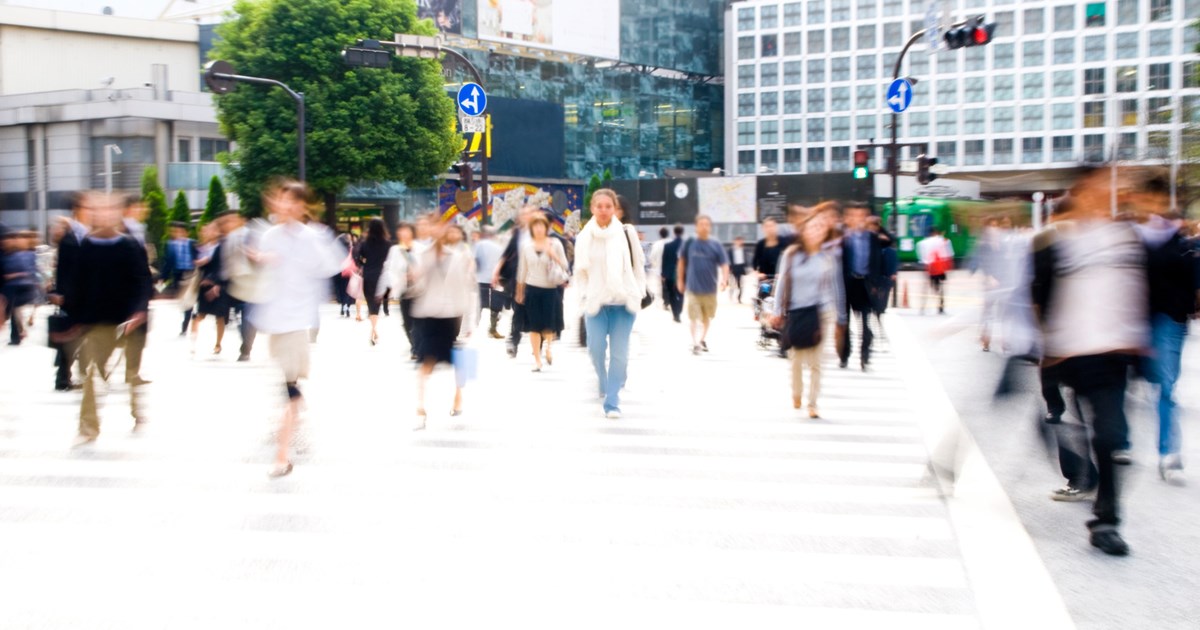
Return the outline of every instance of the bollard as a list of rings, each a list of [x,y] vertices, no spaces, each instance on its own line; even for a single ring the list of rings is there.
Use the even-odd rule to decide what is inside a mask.
[[[902,308],[909,309],[909,299],[908,284],[905,280],[903,284],[902,297]]]

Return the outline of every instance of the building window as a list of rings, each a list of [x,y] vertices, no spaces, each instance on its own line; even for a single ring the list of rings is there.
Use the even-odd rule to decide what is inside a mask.
[[[797,56],[802,54],[802,37],[800,32],[793,32],[784,34],[784,56]]]
[[[1053,77],[1053,97],[1074,97],[1075,75],[1074,71],[1055,71]]]
[[[755,87],[755,67],[752,65],[740,65],[738,68],[738,88],[751,88]]]
[[[1167,158],[1170,152],[1170,132],[1160,131],[1152,131],[1147,134],[1147,158],[1153,160],[1161,160]]]
[[[938,82],[937,93],[937,101],[938,105],[951,105],[957,103],[957,82],[952,80],[942,80]]]
[[[755,151],[751,150],[738,151],[738,174],[754,174],[756,169],[755,158]]]
[[[1171,55],[1172,49],[1172,30],[1161,29],[1155,30],[1149,32],[1148,53],[1149,56],[1167,56]],[[1190,26],[1188,28],[1195,28]]]
[[[850,20],[850,0],[832,0],[831,5],[830,18],[831,22],[846,22]]]
[[[850,50],[850,29],[847,27],[833,28],[831,32],[830,44],[831,52],[844,52]]]
[[[861,20],[873,18],[877,16],[878,0],[857,0],[857,18]]]
[[[958,73],[958,58],[957,51],[952,51],[944,50],[939,53],[937,57],[938,71],[946,73]]]
[[[1073,137],[1069,136],[1056,136],[1052,138],[1052,162],[1070,162],[1074,161],[1073,150]]]
[[[840,171],[849,171],[851,167],[850,154],[850,147],[846,146],[840,146],[831,148],[831,161],[830,170],[835,172]]]
[[[1092,62],[1093,61],[1104,61],[1107,59],[1106,46],[1106,35],[1085,36],[1084,43],[1084,61]]]
[[[803,142],[803,128],[801,119],[784,119],[783,136],[783,140],[784,144],[798,144]]]
[[[1015,112],[1013,107],[996,107],[992,109],[992,133],[1009,133],[1015,131],[1014,120],[1014,116]]]
[[[808,91],[807,104],[807,113],[812,114],[825,112],[825,90],[822,88],[813,88]]]
[[[1022,43],[1023,63],[1024,67],[1032,67],[1044,65],[1045,59],[1045,45],[1044,41],[1038,40],[1031,40]]]
[[[1117,160],[1131,160],[1136,159],[1137,147],[1137,133],[1122,133],[1118,135],[1117,144]]]
[[[846,141],[850,139],[850,118],[847,116],[837,116],[830,119],[830,140],[835,141]]]
[[[1138,83],[1138,71],[1137,66],[1118,66],[1116,69],[1116,92],[1122,93],[1133,92],[1137,91]]]
[[[784,71],[784,85],[799,85],[802,81],[802,62],[798,61],[792,61],[783,63]]]
[[[1058,65],[1062,65],[1074,63],[1075,59],[1075,42],[1074,38],[1054,39],[1054,64]]]
[[[1022,99],[1039,99],[1044,97],[1044,74],[1040,72],[1028,73],[1022,76]]]
[[[778,144],[778,121],[771,120],[760,122],[759,144],[766,145]]]
[[[820,54],[825,52],[825,31],[821,30],[808,31],[808,54]]]
[[[1139,55],[1139,37],[1140,33],[1135,32],[1129,33],[1118,33],[1116,36],[1116,57],[1119,59],[1136,59]]]
[[[807,149],[808,172],[825,172],[825,149],[822,147],[813,147]]]
[[[850,111],[850,87],[838,87],[830,90],[830,111],[837,113]]]
[[[903,15],[904,9],[904,4],[903,0],[883,0],[883,15],[886,17],[898,16]]]
[[[761,36],[761,56],[765,58],[768,57],[775,57],[779,55],[778,46],[778,36],[775,34],[766,34]]]
[[[874,55],[863,55],[856,58],[856,76],[857,80],[866,80],[876,78],[877,74],[877,57]]]
[[[1148,99],[1147,104],[1147,117],[1150,124],[1170,124],[1173,120],[1174,109],[1171,105],[1170,98],[1164,97],[1157,97]]]
[[[1084,70],[1084,95],[1097,95],[1105,93],[1105,68],[1090,68]]]
[[[986,47],[972,47],[965,49],[964,53],[965,65],[965,70],[969,72],[986,70]]]
[[[177,143],[178,147],[177,162],[191,162],[191,140],[187,138],[179,138]]]
[[[754,36],[743,36],[738,38],[738,53],[737,58],[740,60],[750,60],[754,58]]]
[[[790,90],[784,92],[784,114],[797,114],[802,113],[803,92],[799,90]]]
[[[1193,88],[1200,87],[1200,76],[1197,75],[1197,71],[1200,70],[1200,66],[1194,61],[1183,62],[1182,69],[1182,79],[1184,88]]]
[[[784,163],[783,168],[784,172],[795,173],[800,173],[803,169],[803,149],[793,148],[791,149],[784,149],[783,155],[784,157]]]
[[[763,92],[760,96],[760,111],[763,116],[767,116],[778,115],[779,107],[779,97],[778,92],[771,91],[769,92]]]
[[[855,120],[856,132],[856,139],[861,140],[871,140],[877,136],[876,130],[877,120],[876,115],[858,115]]]
[[[956,155],[957,143],[953,141],[946,141],[936,143],[937,153],[937,157],[940,164],[951,166],[956,165]]]
[[[958,113],[955,109],[954,111],[942,111],[937,114],[937,135],[942,137],[951,136],[956,136],[958,133]]]
[[[990,46],[993,48],[993,61],[995,69],[1008,69],[1014,67],[1014,45],[1010,43],[1001,43]]]
[[[760,71],[760,83],[761,87],[770,87],[778,85],[778,80],[779,66],[777,63],[761,64]]]
[[[755,30],[756,24],[754,8],[740,8],[738,11],[738,31],[750,31]]]
[[[1147,90],[1167,90],[1171,89],[1170,74],[1170,65],[1166,63],[1161,63],[1157,64],[1148,64],[1148,81]]]
[[[1183,96],[1181,104],[1183,121],[1190,126],[1200,123],[1200,96],[1190,95],[1192,96]],[[1194,138],[1196,132],[1188,129],[1185,132],[1185,138],[1190,135]],[[1194,153],[1188,153],[1188,155],[1194,155]]]
[[[985,123],[985,110],[981,109],[968,109],[964,111],[963,130],[963,134],[982,134],[986,132]]]
[[[808,0],[807,21],[809,25],[816,25],[825,23],[825,0]]]
[[[214,162],[218,160],[219,154],[229,152],[229,142],[223,139],[201,138],[199,141],[199,157],[201,162]]]
[[[811,143],[825,142],[825,118],[809,118],[806,123],[807,133],[807,141]]]
[[[1089,2],[1085,8],[1085,28],[1096,28],[1105,26],[1105,16],[1106,6],[1105,2]]]
[[[877,108],[877,86],[869,84],[867,85],[858,85],[856,88],[856,107],[860,110],[871,110]]]
[[[985,77],[967,77],[964,81],[963,98],[964,102],[972,103],[975,102],[983,102],[987,99]]]
[[[1140,0],[1117,0],[1117,21],[1118,25],[1133,25],[1138,23],[1138,7]]]
[[[1009,101],[1014,100],[1014,76],[1009,74],[1002,74],[994,77],[993,82],[993,101]]]
[[[791,2],[784,4],[783,10],[783,20],[784,26],[796,26],[801,24],[802,20],[803,2]]]
[[[1200,30],[1194,26],[1182,29],[1182,35],[1183,39],[1181,51],[1186,54],[1196,52],[1200,43]]]
[[[1171,20],[1171,6],[1172,0],[1150,0],[1150,21],[1167,21]]]
[[[809,60],[807,64],[808,84],[818,84],[826,82],[825,67],[825,61],[822,59],[817,59],[813,60]]]
[[[838,57],[830,60],[830,82],[845,82],[851,80],[850,65],[850,57]]]
[[[1044,15],[1044,9],[1040,8],[1025,9],[1023,13],[1023,31],[1025,35],[1039,34],[1045,32]]]
[[[915,76],[923,77],[929,75],[929,69],[931,56],[926,54],[918,54],[909,58],[910,73]]]
[[[876,47],[876,26],[872,24],[870,25],[862,25],[857,28],[857,36],[855,44],[857,49],[870,49]]]
[[[903,28],[899,22],[894,22],[883,25],[883,38],[881,42],[881,47],[901,47],[904,41]]]
[[[760,29],[772,29],[778,27],[778,7],[774,5],[761,6],[760,13]]]
[[[1042,105],[1024,105],[1022,108],[1022,131],[1026,132],[1035,131],[1044,131],[1044,117],[1045,111]]]
[[[984,140],[968,140],[964,141],[963,162],[963,166],[975,166],[982,165],[984,161]]]
[[[1075,5],[1062,5],[1054,8],[1054,30],[1058,32],[1074,30],[1076,28],[1075,23]]]
[[[1122,99],[1120,103],[1121,126],[1133,126],[1135,127],[1139,125],[1139,101],[1136,99]]]
[[[1030,164],[1033,163],[1040,163],[1044,161],[1044,146],[1043,139],[1039,137],[1033,138],[1022,138],[1022,163]]]
[[[1052,128],[1058,130],[1071,129],[1075,127],[1074,105],[1071,103],[1063,103],[1061,104],[1054,104],[1052,112]]]
[[[1013,164],[1013,158],[1014,143],[1011,138],[993,139],[993,155],[992,164]]]
[[[772,170],[778,171],[779,165],[779,154],[777,149],[768,149],[760,151],[760,163],[762,168],[768,168]]]
[[[756,144],[755,131],[755,122],[738,122],[738,146],[752,146]]]
[[[1184,0],[1184,18],[1191,20],[1200,17],[1200,0]]]
[[[1101,128],[1105,127],[1105,107],[1106,103],[1102,101],[1095,102],[1083,102],[1083,124],[1084,128]]]
[[[756,115],[755,106],[755,95],[752,93],[743,93],[738,95],[738,117],[752,117]]]
[[[1014,35],[1014,13],[1011,11],[995,12],[994,22],[997,24],[994,34],[995,37],[1010,37]]]
[[[1105,138],[1103,134],[1091,134],[1083,136],[1084,161],[1090,163],[1100,163],[1105,161],[1104,154]]]

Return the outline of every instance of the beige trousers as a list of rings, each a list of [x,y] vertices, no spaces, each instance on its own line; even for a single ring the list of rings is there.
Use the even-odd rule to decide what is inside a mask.
[[[85,375],[79,425],[79,434],[88,437],[95,437],[99,435],[100,429],[99,417],[97,407],[96,376],[108,381],[109,375],[108,361],[121,342],[116,336],[116,325],[100,324],[91,327],[84,336],[80,350],[81,362],[85,369]],[[136,419],[140,417],[140,387],[130,384],[130,399],[131,415]]]
[[[815,347],[804,349],[789,349],[792,373],[792,395],[794,399],[801,399],[804,391],[804,379],[803,370],[805,366],[809,369],[809,390],[807,407],[812,410],[816,410],[820,392],[822,371],[821,360],[824,348],[834,333],[835,315],[827,310],[821,313],[822,342]]]

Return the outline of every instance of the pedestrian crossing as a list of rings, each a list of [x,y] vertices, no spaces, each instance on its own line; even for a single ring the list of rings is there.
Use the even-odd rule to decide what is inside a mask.
[[[314,354],[295,473],[279,480],[266,479],[283,389],[261,347],[251,363],[188,354],[188,344],[165,331],[153,333],[146,360],[148,426],[131,434],[123,385],[114,384],[102,408],[102,435],[92,447],[71,451],[79,393],[41,392],[53,379],[0,358],[0,593],[6,593],[4,628],[163,628],[490,627],[515,623],[530,627],[806,627],[979,628],[984,624],[942,490],[930,473],[925,440],[897,358],[882,347],[867,374],[826,360],[820,420],[809,420],[791,407],[787,362],[760,350],[749,307],[722,306],[704,356],[692,356],[686,328],[652,306],[638,317],[622,421],[603,419],[588,357],[569,330],[546,371],[534,374],[528,350],[509,360],[500,341],[479,338],[480,378],[468,386],[464,416],[449,417],[452,374],[440,369],[429,382],[427,431],[413,433],[415,375],[397,318],[381,318],[379,347],[368,346],[366,325],[336,318],[329,307]]]

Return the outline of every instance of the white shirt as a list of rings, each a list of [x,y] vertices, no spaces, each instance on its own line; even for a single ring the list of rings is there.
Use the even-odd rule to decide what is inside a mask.
[[[263,271],[267,276],[261,280],[267,285],[263,291],[263,302],[249,313],[256,328],[268,334],[279,334],[310,329],[314,323],[314,314],[327,295],[330,279],[340,271],[347,252],[331,236],[297,222],[288,222],[271,228],[264,234],[260,243],[260,252],[264,256]]]
[[[745,252],[743,247],[733,246],[731,249],[731,265],[745,265]]]
[[[492,238],[486,238],[479,241],[475,244],[476,278],[479,284],[490,284],[494,273],[504,250],[502,246]]]
[[[918,256],[921,263],[927,265],[933,262],[935,257],[933,253],[938,252],[941,258],[954,259],[954,253],[952,245],[950,241],[941,236],[933,236],[924,239],[918,243]]]

